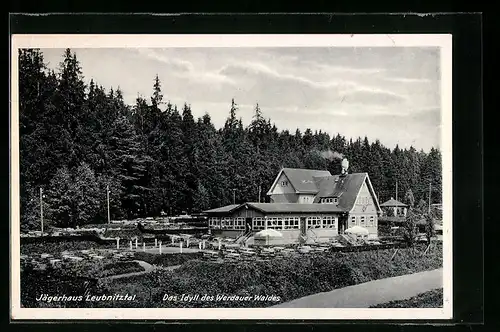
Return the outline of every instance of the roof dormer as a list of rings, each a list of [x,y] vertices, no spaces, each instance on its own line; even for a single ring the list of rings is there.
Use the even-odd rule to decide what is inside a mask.
[[[334,197],[322,197],[320,201],[321,204],[336,204],[337,206],[339,199],[340,198],[336,196]]]

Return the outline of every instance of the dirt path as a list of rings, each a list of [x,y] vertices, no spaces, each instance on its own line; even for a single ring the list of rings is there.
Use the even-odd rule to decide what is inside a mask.
[[[151,272],[155,270],[156,269],[160,269],[168,271],[172,271],[181,267],[181,265],[170,266],[166,267],[160,266],[154,266],[144,261],[137,260],[133,260],[136,262],[144,268],[144,271],[134,272],[129,273],[110,276],[102,278],[100,279],[103,280],[112,280],[117,279],[126,278],[134,276],[143,275]]]
[[[124,278],[141,275],[149,273],[154,270],[154,267],[150,264],[146,262],[138,260],[133,260],[136,262],[144,268],[144,271],[134,272],[123,274],[115,275],[102,278],[100,279],[103,280],[112,280],[117,279]]]
[[[443,287],[443,279],[442,268],[434,270],[427,271],[390,278],[381,279],[347,287],[327,292],[315,294],[280,304],[273,307],[290,308],[368,308],[371,306],[396,300],[402,300],[410,298],[418,294],[434,289]]]

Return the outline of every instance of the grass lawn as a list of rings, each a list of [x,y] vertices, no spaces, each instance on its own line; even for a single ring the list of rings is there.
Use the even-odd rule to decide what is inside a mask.
[[[419,294],[411,298],[403,300],[393,301],[370,307],[373,308],[443,308],[443,289],[441,288],[439,289],[431,290],[431,291]]]
[[[171,266],[180,265],[188,261],[196,259],[201,259],[203,255],[202,253],[183,253],[161,254],[154,254],[142,252],[135,252],[133,257],[137,260],[141,260],[153,265],[157,265],[166,267]]]

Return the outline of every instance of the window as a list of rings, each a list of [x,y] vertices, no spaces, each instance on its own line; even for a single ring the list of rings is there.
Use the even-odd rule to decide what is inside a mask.
[[[295,217],[284,217],[283,220],[283,229],[294,229],[298,228],[299,220],[299,218]]]
[[[316,216],[312,217],[308,217],[307,220],[307,227],[310,228],[321,228],[321,218]]]
[[[220,228],[220,218],[214,217],[213,217],[209,219],[209,225],[214,228]]]
[[[264,229],[264,221],[262,217],[255,217],[254,219],[253,217],[254,228],[257,229]]]
[[[323,198],[321,199],[321,203],[336,204],[338,204],[338,198],[334,197],[336,198]]]
[[[364,227],[365,225],[365,216],[361,216],[360,219],[360,226]]]
[[[288,181],[282,181],[281,184],[281,186],[285,187],[288,186]]]
[[[323,228],[336,228],[336,217],[332,216],[327,216],[323,217]]]
[[[231,223],[231,218],[229,217],[224,217],[221,222],[221,228],[226,229],[231,227],[232,221]]]
[[[352,215],[350,218],[350,222],[351,226],[356,225],[356,216]]]
[[[235,221],[234,228],[237,229],[243,229],[245,228],[244,223],[244,219],[243,217],[239,217],[235,219]]]
[[[273,229],[282,229],[282,222],[283,222],[282,218],[274,217],[270,218],[268,218],[268,228]]]
[[[375,226],[375,220],[374,216],[371,216],[369,217],[368,226]]]

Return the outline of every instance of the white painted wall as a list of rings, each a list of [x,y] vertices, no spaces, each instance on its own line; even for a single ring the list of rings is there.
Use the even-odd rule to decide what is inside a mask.
[[[271,193],[271,195],[276,194],[286,194],[295,193],[295,191],[293,187],[284,173],[282,173],[277,182]],[[283,180],[284,182],[285,180],[288,184],[285,186],[282,185]]]
[[[298,199],[298,203],[305,204],[310,204],[314,202],[315,195],[304,194],[300,194]]]

